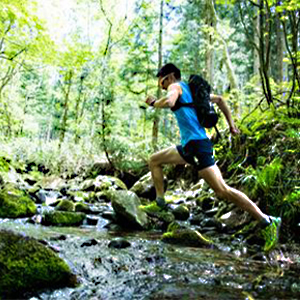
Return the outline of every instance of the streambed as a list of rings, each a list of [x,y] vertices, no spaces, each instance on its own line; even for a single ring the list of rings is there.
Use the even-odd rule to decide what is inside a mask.
[[[10,229],[34,237],[47,243],[68,263],[79,278],[81,283],[77,288],[68,288],[52,291],[45,291],[36,295],[31,295],[26,299],[37,300],[55,300],[120,299],[124,300],[135,299],[155,300],[176,299],[300,299],[299,263],[282,258],[284,253],[280,253],[281,259],[275,257],[271,260],[267,259],[255,260],[236,252],[232,253],[226,245],[218,249],[183,247],[163,243],[160,239],[162,232],[158,231],[143,232],[133,231],[115,231],[86,226],[79,227],[48,227],[40,225],[27,224],[24,220],[13,220],[6,219],[0,221],[0,229]],[[116,238],[124,238],[130,243],[129,247],[122,249],[109,248],[109,243]]]

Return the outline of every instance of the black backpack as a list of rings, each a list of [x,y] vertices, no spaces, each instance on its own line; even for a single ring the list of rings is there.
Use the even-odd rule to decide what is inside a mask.
[[[193,103],[184,103],[180,102],[180,97],[176,102],[175,106],[170,110],[175,111],[182,107],[194,107],[196,111],[199,123],[206,128],[210,128],[214,127],[219,135],[218,129],[217,131],[216,125],[218,120],[218,116],[214,108],[213,104],[210,100],[210,96],[211,88],[208,82],[199,75],[191,75],[189,79],[188,84],[190,88],[193,100]]]

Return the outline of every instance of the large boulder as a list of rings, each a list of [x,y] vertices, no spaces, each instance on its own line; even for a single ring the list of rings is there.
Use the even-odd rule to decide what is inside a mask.
[[[116,191],[111,193],[112,206],[116,214],[117,221],[123,225],[129,226],[136,229],[145,229],[148,227],[148,223],[147,214],[140,208],[141,204],[139,197],[134,193],[130,191]]]
[[[26,195],[21,191],[15,190],[9,190],[5,189],[0,192],[0,218],[14,218],[29,217],[33,216],[36,212],[37,211],[35,203]]]
[[[24,293],[36,292],[37,290],[67,287],[75,287],[77,284],[76,276],[72,274],[68,265],[53,251],[33,238],[25,237],[10,231],[0,230],[0,299],[17,298],[23,298]]]
[[[86,218],[86,214],[79,212],[56,211],[55,211],[52,211],[48,212],[43,213],[42,222],[43,225],[52,226],[77,226],[82,225],[85,218]]]

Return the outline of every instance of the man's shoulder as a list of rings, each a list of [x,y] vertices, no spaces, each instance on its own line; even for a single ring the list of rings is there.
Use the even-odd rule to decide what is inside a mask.
[[[172,83],[168,88],[168,90],[172,91],[173,90],[177,90],[181,95],[182,91],[182,88],[180,84],[180,82],[174,82],[176,83]]]

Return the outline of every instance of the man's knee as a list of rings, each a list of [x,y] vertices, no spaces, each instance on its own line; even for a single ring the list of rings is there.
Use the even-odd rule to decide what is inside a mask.
[[[154,155],[151,155],[148,164],[149,162],[149,165],[150,169],[157,166],[161,165],[159,158],[157,154],[152,154]]]
[[[219,186],[214,190],[217,196],[217,197],[225,199],[227,199],[230,192],[230,190],[229,186],[225,185],[221,185]]]

